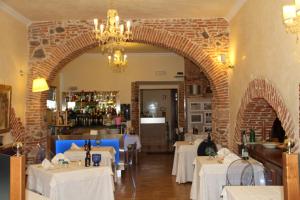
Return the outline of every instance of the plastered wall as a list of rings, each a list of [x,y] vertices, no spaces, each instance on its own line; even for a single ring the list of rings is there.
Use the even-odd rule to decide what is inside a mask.
[[[4,12],[0,8],[0,22],[1,26],[0,37],[0,84],[12,85],[12,107],[14,108],[17,117],[20,117],[21,121],[24,122],[25,114],[25,98],[27,79],[27,64],[29,56],[28,55],[29,50],[28,43],[28,38],[27,29],[26,25],[21,23],[11,16]],[[23,76],[20,72],[21,69],[23,72]]]
[[[300,71],[300,42],[297,43],[296,35],[286,33],[282,20],[282,5],[288,3],[288,1],[260,0],[248,0],[242,8],[230,23],[230,54],[231,60],[235,67],[230,72],[229,90],[230,100],[230,132],[234,133],[235,124],[237,117],[237,113],[241,104],[241,100],[249,83],[255,79],[265,79],[276,88],[280,96],[281,96],[289,114],[291,115],[294,133],[299,136],[299,93]],[[281,112],[279,109],[275,112]]]

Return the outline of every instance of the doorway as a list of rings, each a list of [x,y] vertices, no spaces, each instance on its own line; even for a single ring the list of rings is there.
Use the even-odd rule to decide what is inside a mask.
[[[175,132],[175,128],[178,127],[178,89],[140,89],[140,134],[143,152],[168,152],[172,151],[172,146],[174,142]]]

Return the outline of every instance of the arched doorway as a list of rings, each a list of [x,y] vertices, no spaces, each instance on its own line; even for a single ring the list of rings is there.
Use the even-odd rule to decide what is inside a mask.
[[[228,135],[226,135],[226,128],[229,120],[228,85],[228,80],[227,71],[215,62],[212,59],[208,53],[204,52],[200,45],[183,36],[169,32],[170,31],[156,29],[140,26],[136,26],[133,30],[133,41],[143,43],[150,44],[168,49],[191,60],[197,65],[202,67],[204,72],[211,84],[213,93],[212,112],[212,124],[213,136],[216,138],[217,142],[227,146],[228,142]],[[51,53],[45,58],[42,59],[30,58],[30,72],[28,76],[28,84],[27,82],[28,94],[26,100],[27,105],[26,110],[26,133],[29,135],[40,135],[41,139],[38,141],[29,138],[28,141],[32,143],[36,142],[45,141],[46,129],[47,131],[44,115],[46,108],[45,104],[47,93],[32,93],[31,88],[32,80],[38,76],[45,77],[49,82],[53,81],[58,72],[69,62],[85,52],[89,49],[96,47],[98,44],[92,31],[84,33],[77,37],[63,42],[58,46],[53,47],[47,51]]]

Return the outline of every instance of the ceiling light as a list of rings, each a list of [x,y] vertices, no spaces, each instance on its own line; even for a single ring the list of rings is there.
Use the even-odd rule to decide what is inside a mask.
[[[120,19],[118,15],[118,13],[116,9],[108,9],[107,14],[107,18],[106,25],[102,24],[103,23],[99,24],[99,21],[96,17],[94,20],[94,30],[95,36],[98,41],[100,45],[111,43],[117,42],[117,43],[121,42],[125,42],[131,39],[132,39],[131,25],[130,21],[126,21],[126,27],[122,24],[120,23]]]
[[[300,0],[295,0],[295,3],[292,5],[284,5],[283,8],[283,21],[286,27],[286,30],[288,33],[299,34],[300,30]]]
[[[32,88],[32,92],[40,92],[44,91],[49,90],[49,87],[45,78],[37,78],[33,80]]]
[[[116,72],[123,72],[127,66],[128,64],[127,55],[122,51],[118,49],[116,51],[115,49],[112,53],[108,54],[108,59],[109,65],[115,73]]]

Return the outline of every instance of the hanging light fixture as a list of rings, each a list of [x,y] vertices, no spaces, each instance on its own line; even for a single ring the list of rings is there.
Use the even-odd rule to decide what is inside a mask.
[[[107,18],[106,25],[105,25],[101,23],[99,25],[99,21],[96,17],[94,20],[94,31],[96,39],[98,40],[100,45],[117,42],[117,43],[121,42],[125,42],[131,39],[132,39],[131,25],[130,21],[126,21],[126,28],[122,23],[121,25],[120,20],[117,9],[108,9],[107,14]],[[110,7],[114,7],[112,5],[112,0],[111,3]]]
[[[300,0],[295,0],[295,3],[291,5],[284,5],[283,8],[283,21],[286,27],[286,30],[288,33],[299,34],[300,30]]]
[[[40,92],[44,91],[49,90],[49,87],[45,78],[41,78],[39,77],[33,80],[32,88],[32,92]]]
[[[123,72],[127,66],[128,64],[127,55],[121,50],[117,49],[113,51],[111,52],[113,53],[108,54],[108,61],[109,65],[115,73],[116,72]]]

